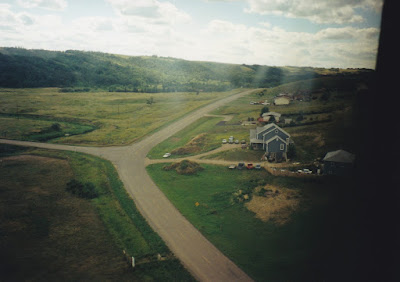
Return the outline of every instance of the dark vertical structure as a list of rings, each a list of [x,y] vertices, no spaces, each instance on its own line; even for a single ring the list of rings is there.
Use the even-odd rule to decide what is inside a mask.
[[[358,262],[354,269],[357,280],[370,281],[400,281],[400,277],[398,269],[399,263],[399,222],[398,213],[400,181],[400,160],[399,119],[400,107],[398,91],[399,87],[398,68],[396,57],[400,50],[398,40],[396,36],[399,23],[399,16],[393,1],[385,0],[382,13],[381,28],[376,66],[376,81],[370,89],[359,98],[357,106],[358,116],[358,142],[360,146],[357,153],[356,172],[357,186],[352,197],[357,203],[354,207],[355,217],[354,226],[357,230],[358,238],[355,243],[357,251]],[[379,128],[383,131],[390,132],[390,140],[385,140],[380,136],[371,132],[370,128]],[[385,116],[385,123],[375,118],[377,116]],[[392,101],[380,104],[380,101],[388,99]],[[372,110],[375,114],[371,115]]]

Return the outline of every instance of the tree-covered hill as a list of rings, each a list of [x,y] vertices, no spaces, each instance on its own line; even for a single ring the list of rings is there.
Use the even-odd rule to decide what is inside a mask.
[[[64,52],[60,51],[30,50],[19,48],[0,48],[0,87],[63,87],[67,92],[69,88],[101,88],[113,91],[168,92],[177,91],[222,91],[239,87],[272,87],[283,83],[330,75],[344,75],[349,77],[359,73],[367,74],[372,70],[358,69],[327,69],[304,67],[276,67],[257,65],[245,65],[190,61],[168,57],[146,56],[127,56],[94,52],[68,50]]]

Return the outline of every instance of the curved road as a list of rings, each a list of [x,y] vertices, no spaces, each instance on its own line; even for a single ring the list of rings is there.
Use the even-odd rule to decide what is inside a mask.
[[[193,112],[183,118],[134,144],[126,146],[112,147],[86,147],[29,142],[0,139],[0,143],[4,143],[25,146],[30,146],[49,149],[75,151],[95,155],[110,160],[116,168],[125,188],[133,199],[139,210],[151,226],[161,237],[170,249],[198,281],[252,281],[252,279],[248,276],[204,237],[174,206],[159,189],[146,172],[145,161],[147,153],[156,145],[192,123],[207,113],[242,96],[251,93],[255,89],[245,91],[223,99]]]

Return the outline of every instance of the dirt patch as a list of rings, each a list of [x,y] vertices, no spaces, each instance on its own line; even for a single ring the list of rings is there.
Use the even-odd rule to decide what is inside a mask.
[[[245,205],[249,210],[255,213],[257,218],[258,218],[264,222],[270,221],[270,220],[279,225],[283,225],[290,221],[291,215],[296,211],[300,210],[300,204],[303,198],[300,192],[295,190],[269,185],[262,187],[257,187],[254,192],[251,201],[247,202]]]
[[[187,160],[183,160],[183,161],[176,163],[173,164],[168,166],[164,166],[163,169],[167,171],[172,170],[176,170],[178,174],[187,175],[191,175],[195,174],[200,171],[204,170],[198,163]]]
[[[175,155],[181,155],[194,154],[202,151],[202,149],[205,144],[207,134],[205,133],[201,133],[203,134],[198,135],[192,139],[186,144],[184,146],[174,150],[171,153]]]

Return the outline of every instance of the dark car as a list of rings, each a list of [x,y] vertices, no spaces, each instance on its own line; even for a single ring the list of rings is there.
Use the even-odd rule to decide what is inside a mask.
[[[247,165],[247,169],[254,169],[254,167],[252,163],[248,163]]]
[[[245,167],[245,163],[241,162],[239,163],[238,164],[237,169],[241,170],[242,169]]]

